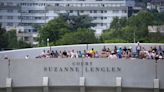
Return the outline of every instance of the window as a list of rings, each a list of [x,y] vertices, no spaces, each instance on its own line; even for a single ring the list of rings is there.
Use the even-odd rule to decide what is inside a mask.
[[[83,13],[85,11],[82,10],[79,12]]]
[[[106,5],[102,4],[100,5],[103,7]]]
[[[113,3],[115,4],[112,4],[113,7],[116,7],[117,4]]]
[[[35,19],[41,19],[41,17],[35,17]]]
[[[22,17],[20,16],[18,16],[18,19],[22,19]]]
[[[28,33],[29,30],[28,29],[24,29],[24,32],[27,33]]]
[[[7,22],[7,26],[13,26],[13,23],[9,22],[8,24]]]
[[[58,2],[57,4],[56,2],[55,6],[59,6]]]
[[[122,10],[122,13],[127,13],[127,11],[126,10]]]
[[[7,16],[7,19],[13,19],[13,16]]]
[[[113,10],[113,13],[118,13],[120,11],[118,10]]]
[[[27,12],[32,13],[45,13],[45,10],[30,10]]]
[[[2,19],[2,16],[0,16],[0,19]]]
[[[12,6],[14,4],[11,2],[7,2],[7,5]]]
[[[21,13],[28,13],[30,11],[26,10],[21,10]]]
[[[21,33],[23,31],[20,29],[19,28],[18,33]]]
[[[97,13],[96,9],[95,11],[94,9],[94,13]]]
[[[38,41],[38,38],[37,37],[33,37],[34,42],[35,41]]]
[[[33,29],[32,32],[37,32],[37,30],[35,29]]]
[[[24,39],[25,41],[29,41],[29,37],[24,37]]]
[[[73,13],[73,10],[70,10],[70,13]]]
[[[7,10],[8,13],[12,13],[14,11],[10,9],[11,10]]]
[[[93,17],[93,19],[97,19],[97,17]]]
[[[31,32],[31,29],[29,29],[28,32]]]
[[[0,3],[0,6],[4,6],[4,3]]]
[[[19,25],[24,26],[29,26],[33,24],[31,23],[19,23]],[[28,30],[25,29],[26,33]]]

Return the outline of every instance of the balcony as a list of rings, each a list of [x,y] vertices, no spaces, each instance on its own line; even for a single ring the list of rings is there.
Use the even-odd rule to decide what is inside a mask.
[[[13,9],[16,10],[21,10],[21,7],[19,6],[7,6],[9,5],[3,6],[4,5],[0,6],[0,9],[3,10]]]
[[[124,9],[126,10],[129,8],[125,6],[117,7],[104,7],[90,6],[80,7],[76,6],[78,7],[72,6],[65,6],[67,7],[61,6],[48,6],[47,5],[46,10],[57,10],[55,11],[60,10],[118,10],[122,9],[120,10]]]

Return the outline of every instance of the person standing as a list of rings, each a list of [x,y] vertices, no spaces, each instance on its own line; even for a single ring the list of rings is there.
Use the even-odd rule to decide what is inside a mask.
[[[141,48],[141,47],[138,41],[137,43],[136,50],[137,57],[138,59],[140,54]]]

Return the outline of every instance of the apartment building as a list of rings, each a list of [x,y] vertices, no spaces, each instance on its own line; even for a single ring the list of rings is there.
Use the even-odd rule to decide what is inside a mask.
[[[20,35],[27,34],[37,34],[37,30],[33,29],[33,25],[37,24],[38,25],[43,25],[53,18],[57,18],[61,13],[67,13],[70,15],[88,15],[93,18],[92,24],[93,23],[97,24],[94,28],[93,26],[92,29],[96,30],[96,34],[98,34],[98,35],[102,33],[102,30],[104,30],[110,27],[110,24],[114,17],[119,17],[119,18],[123,17],[127,17],[131,15],[131,11],[135,4],[134,0],[0,0],[0,23],[1,23],[3,27],[10,29],[11,28],[23,27],[22,30],[17,30],[19,34]],[[38,44],[33,40],[33,35],[28,37],[24,36],[21,36],[26,38],[26,41],[29,41],[31,39],[30,37],[32,37],[32,39],[30,43],[33,44]]]
[[[164,0],[149,0],[151,1],[147,3],[147,9],[151,10],[155,9],[159,12],[164,12]]]

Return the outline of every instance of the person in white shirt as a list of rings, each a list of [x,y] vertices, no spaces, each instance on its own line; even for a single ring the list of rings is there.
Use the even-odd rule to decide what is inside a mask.
[[[73,49],[70,53],[71,54],[71,58],[76,58],[76,54]]]
[[[27,55],[26,54],[25,59],[29,59],[29,55]]]

